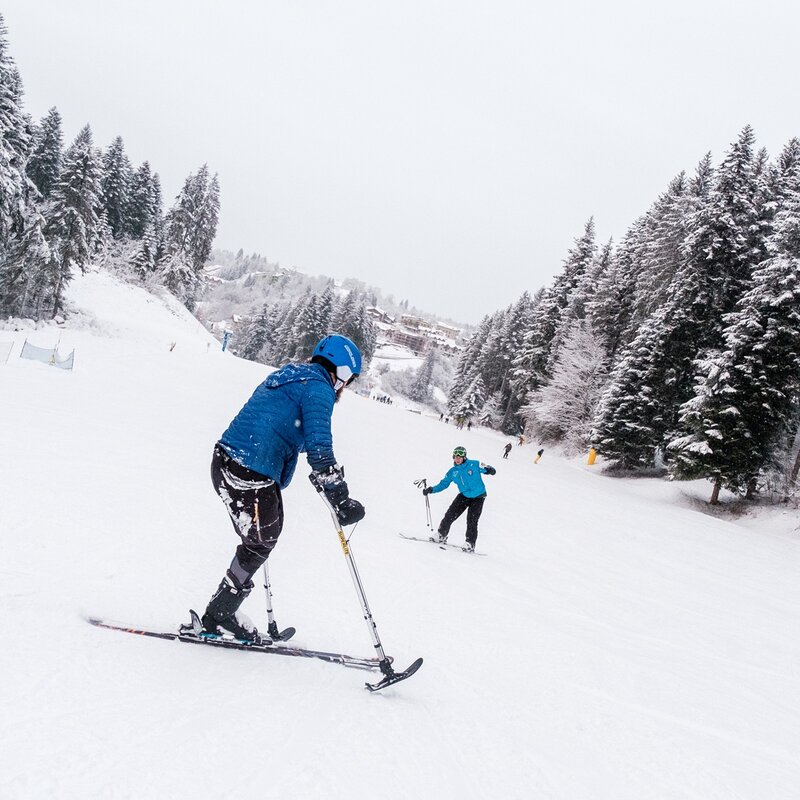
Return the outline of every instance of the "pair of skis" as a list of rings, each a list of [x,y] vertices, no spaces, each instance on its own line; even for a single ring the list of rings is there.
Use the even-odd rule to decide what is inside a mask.
[[[437,538],[432,536],[425,538],[411,536],[401,533],[398,535],[404,539],[409,540],[435,544],[441,549],[455,549],[471,555],[482,556],[486,556],[487,554],[470,549],[466,547],[445,542],[440,542]]]
[[[85,617],[88,623],[97,627],[166,640],[207,645],[213,647],[279,655],[317,659],[332,663],[337,663],[347,667],[369,670],[380,669],[380,659],[350,656],[345,654],[284,645],[279,643],[288,639],[294,632],[293,627],[281,632],[286,637],[280,640],[264,639],[258,643],[250,643],[227,636],[205,634],[195,631],[193,623],[182,627],[177,631],[165,631],[144,627],[134,627],[95,617]],[[194,621],[197,613],[191,612]]]

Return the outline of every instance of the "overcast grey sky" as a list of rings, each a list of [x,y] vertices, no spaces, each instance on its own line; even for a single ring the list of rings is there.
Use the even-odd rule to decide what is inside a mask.
[[[27,111],[38,121],[54,104],[62,114],[67,142],[88,122],[103,149],[119,134],[135,166],[146,158],[161,175],[167,207],[188,175],[205,162],[220,176],[222,207],[216,246],[256,253],[309,273],[361,279],[433,312],[470,323],[550,281],[588,217],[594,214],[599,240],[618,239],[681,169],[692,170],[707,150],[717,162],[745,124],[753,125],[758,141],[773,157],[790,137],[800,135],[797,40],[800,17],[797,2],[584,2],[537,3],[508,0],[338,0],[331,2],[304,0],[135,0],[5,0],[2,6],[13,54],[23,77]]]

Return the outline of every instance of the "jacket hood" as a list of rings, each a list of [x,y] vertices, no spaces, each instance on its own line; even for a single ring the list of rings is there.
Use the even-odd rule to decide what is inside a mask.
[[[320,381],[326,384],[333,392],[333,386],[330,378],[322,365],[309,363],[301,364],[290,363],[270,374],[264,381],[265,385],[270,388],[274,388],[288,384],[313,380]]]

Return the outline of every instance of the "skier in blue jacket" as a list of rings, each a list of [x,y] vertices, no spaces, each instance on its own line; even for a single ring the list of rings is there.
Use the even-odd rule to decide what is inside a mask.
[[[455,483],[459,491],[444,516],[438,527],[438,541],[445,544],[452,523],[467,510],[466,550],[474,551],[478,533],[478,523],[486,496],[486,491],[481,474],[492,475],[497,473],[494,467],[482,464],[476,460],[468,460],[466,448],[460,446],[453,449],[454,466],[449,470],[441,481],[434,486],[423,489],[423,494],[437,493],[448,487],[451,483]]]
[[[346,337],[334,333],[322,339],[314,349],[310,363],[288,364],[269,375],[256,389],[214,447],[211,468],[213,487],[225,505],[237,534],[241,539],[230,566],[202,616],[205,631],[217,634],[227,632],[242,640],[259,641],[258,632],[237,616],[237,611],[254,586],[253,577],[272,551],[282,530],[284,518],[281,490],[289,485],[296,467],[299,453],[305,452],[310,466],[317,475],[342,525],[354,524],[364,517],[364,506],[350,498],[343,470],[337,466],[332,446],[331,415],[343,389],[357,377],[361,369],[361,355],[355,344]]]

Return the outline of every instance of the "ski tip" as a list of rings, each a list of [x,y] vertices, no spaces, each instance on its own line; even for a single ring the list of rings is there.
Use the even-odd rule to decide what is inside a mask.
[[[295,635],[296,631],[295,627],[288,627],[280,631],[277,641],[283,642],[287,641]]]
[[[392,671],[390,675],[386,675],[382,680],[374,684],[366,683],[365,686],[368,691],[373,692],[379,691],[390,686],[406,679],[410,677],[417,672],[423,663],[423,658],[419,657],[411,665],[401,672],[396,672]]]

